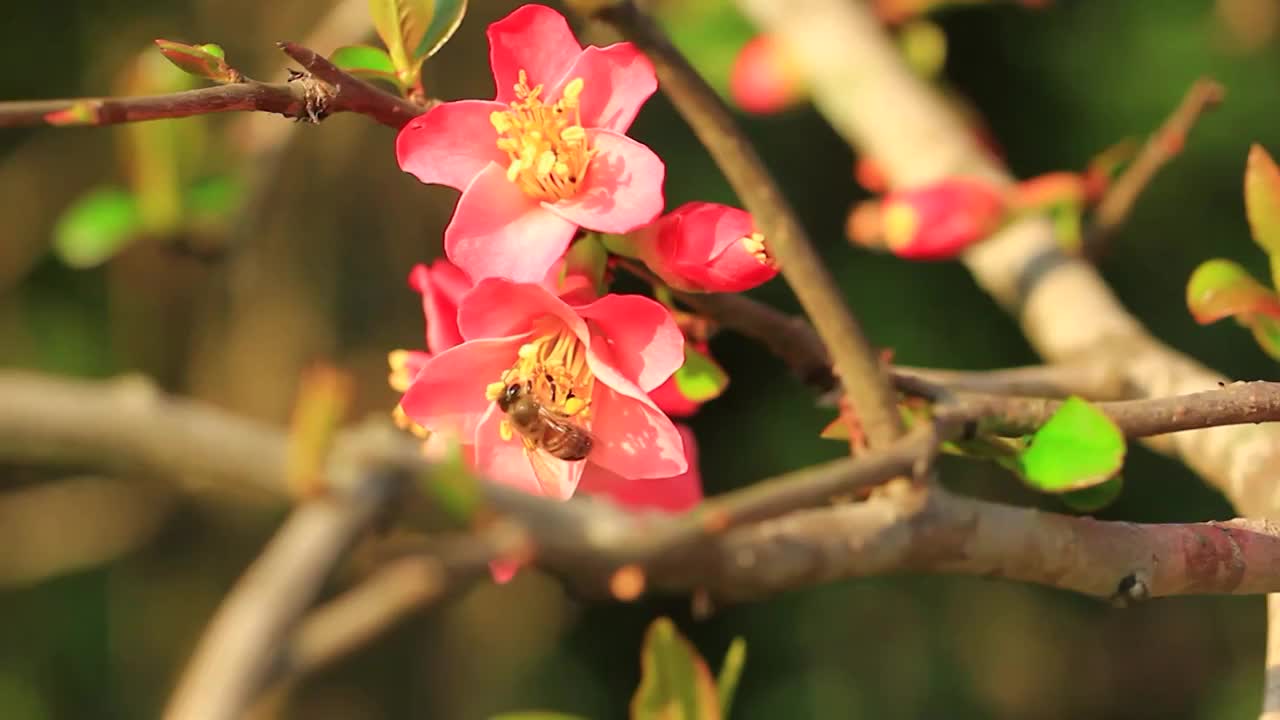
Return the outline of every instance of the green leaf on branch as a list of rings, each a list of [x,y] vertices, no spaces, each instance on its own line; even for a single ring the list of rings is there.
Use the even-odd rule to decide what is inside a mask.
[[[125,190],[108,187],[94,190],[83,196],[63,212],[55,225],[53,247],[56,255],[70,267],[87,268],[103,263],[139,236],[140,218],[135,198]]]
[[[1123,478],[1120,474],[1096,486],[1063,493],[1060,497],[1063,503],[1077,512],[1091,513],[1102,509],[1114,502],[1119,496],[1123,488]]]
[[[1280,255],[1280,169],[1264,148],[1256,144],[1250,148],[1245,175],[1245,196],[1246,212],[1255,242],[1271,256]]]
[[[642,666],[642,678],[631,703],[631,720],[719,720],[722,716],[717,688],[705,663],[690,643],[678,632],[670,619],[664,617],[654,621],[647,631],[641,654]]]
[[[434,13],[429,26],[425,34],[415,50],[415,56],[419,62],[434,55],[453,35],[461,24],[467,9],[467,0],[436,0]]]
[[[339,48],[333,52],[329,58],[333,64],[349,74],[363,79],[387,81],[400,88],[400,82],[395,67],[386,51],[369,45],[350,45]]]
[[[729,718],[733,698],[737,689],[746,658],[747,648],[745,639],[737,636],[731,643],[727,651],[717,678],[716,684],[721,718]]]
[[[1262,314],[1280,317],[1280,300],[1275,293],[1254,279],[1245,269],[1235,262],[1223,259],[1212,259],[1203,263],[1192,273],[1187,286],[1187,305],[1195,320],[1201,324],[1207,324],[1223,318],[1237,315]]]
[[[227,64],[224,50],[215,44],[192,45],[156,38],[155,43],[163,55],[175,65],[189,74],[223,84],[240,82],[243,78],[239,72]]]
[[[453,34],[461,22],[466,10],[466,0],[369,0],[370,11],[376,31],[387,49],[389,58],[401,87],[413,87],[418,83],[422,61],[437,51]]]
[[[1104,483],[1117,474],[1123,465],[1126,449],[1125,438],[1115,423],[1095,406],[1080,398],[1074,396],[1064,401],[1048,421],[1028,439],[1026,447],[1020,454],[1019,463],[1023,477],[1031,486],[1041,491],[1055,494],[1088,488]]]
[[[674,375],[675,384],[682,396],[693,402],[702,403],[718,397],[728,385],[729,379],[724,370],[713,360],[687,342],[684,348],[685,361]]]

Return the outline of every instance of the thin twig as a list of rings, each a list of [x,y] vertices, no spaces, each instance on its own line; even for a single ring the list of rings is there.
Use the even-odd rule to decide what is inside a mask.
[[[1147,141],[1137,156],[1119,177],[1109,186],[1095,210],[1083,247],[1086,256],[1096,259],[1103,253],[1112,234],[1124,223],[1139,197],[1159,171],[1182,151],[1189,133],[1205,112],[1221,103],[1225,95],[1225,89],[1213,79],[1201,78],[1192,85],[1174,111]]]
[[[888,445],[903,433],[892,392],[862,330],[783,195],[723,101],[671,43],[654,21],[628,0],[578,0],[569,4],[581,13],[607,23],[638,46],[653,61],[661,87],[717,163],[763,233],[772,255],[828,348],[841,381],[856,409],[873,447]]]
[[[314,76],[287,83],[263,83],[248,78],[240,82],[156,96],[79,98],[73,99],[0,102],[0,128],[45,125],[97,126],[236,111],[257,111],[274,113],[295,119],[316,122],[336,112],[353,112],[366,115],[382,124],[397,129],[422,112],[423,108],[344,73],[315,52],[292,43],[280,43],[281,47]]]
[[[1261,381],[1235,383],[1218,389],[1178,396],[1095,403],[1098,408],[1114,421],[1127,438],[1139,438],[1205,428],[1280,421],[1280,383]],[[1032,432],[1046,422],[1062,404],[1061,400],[1051,398],[1025,397],[958,391],[945,387],[928,387],[914,377],[898,385],[905,392],[941,401],[944,416],[954,421],[981,421],[984,430],[1004,435],[1017,436]]]

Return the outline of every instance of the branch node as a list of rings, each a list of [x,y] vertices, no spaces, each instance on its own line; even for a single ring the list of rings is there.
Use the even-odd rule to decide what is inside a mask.
[[[1116,591],[1109,599],[1112,605],[1119,608],[1127,608],[1148,600],[1150,596],[1149,579],[1146,572],[1138,570],[1130,573],[1122,578],[1118,584]]]

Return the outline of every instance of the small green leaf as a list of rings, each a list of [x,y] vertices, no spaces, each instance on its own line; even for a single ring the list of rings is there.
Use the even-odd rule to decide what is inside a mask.
[[[175,65],[189,74],[223,84],[239,82],[243,79],[239,72],[226,63],[225,53],[221,47],[214,44],[192,45],[156,38],[155,43],[163,55]]]
[[[1087,513],[1095,512],[1109,505],[1120,496],[1123,486],[1123,478],[1120,474],[1100,484],[1087,488],[1063,493],[1060,497],[1064,504],[1076,511]]]
[[[1245,196],[1246,212],[1255,242],[1271,256],[1280,255],[1280,169],[1262,146],[1255,144],[1250,148],[1245,175]]]
[[[723,661],[716,683],[721,718],[729,718],[733,699],[738,685],[746,658],[747,648],[745,639],[737,636],[731,643]]]
[[[1187,286],[1187,305],[1196,321],[1202,324],[1207,324],[1229,316],[1256,313],[1280,317],[1280,300],[1274,292],[1262,285],[1237,263],[1223,259],[1212,259],[1203,263],[1192,273]]]
[[[708,356],[687,342],[684,347],[685,361],[674,375],[676,387],[685,398],[696,403],[706,402],[719,396],[728,385],[729,379],[724,370]]]
[[[396,69],[387,53],[382,49],[367,45],[350,45],[339,48],[331,54],[330,59],[337,67],[354,76],[368,79],[388,81],[399,86]]]
[[[376,31],[386,47],[391,61],[402,84],[408,86],[416,83],[421,60],[410,55],[423,40],[431,24],[435,4],[434,0],[369,0],[369,8]]]
[[[717,688],[705,663],[690,643],[679,634],[671,620],[664,617],[654,621],[647,631],[641,655],[642,663],[642,677],[631,703],[631,720],[719,720],[721,716]]]
[[[501,715],[494,715],[489,717],[489,720],[587,720],[580,715],[571,715],[566,712],[558,712],[550,710],[518,710],[514,712],[505,712]]]
[[[88,268],[104,262],[137,237],[140,225],[136,202],[131,194],[121,189],[108,187],[94,190],[83,196],[61,214],[54,229],[53,248],[58,257],[71,267]]]
[[[1123,464],[1126,448],[1124,437],[1115,423],[1097,408],[1079,397],[1074,396],[1065,400],[1055,413],[1029,440],[1020,457],[1020,464],[1023,476],[1030,485],[1044,492],[1059,493],[1091,487],[1105,482],[1119,472]]]
[[[451,38],[461,24],[467,9],[467,0],[436,0],[434,11],[429,27],[417,47],[414,54],[416,59],[420,61],[432,56]]]

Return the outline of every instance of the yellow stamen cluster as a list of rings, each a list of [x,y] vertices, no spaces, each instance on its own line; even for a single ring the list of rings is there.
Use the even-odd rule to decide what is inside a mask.
[[[560,99],[549,105],[541,96],[543,85],[529,87],[526,72],[520,69],[515,89],[516,98],[507,111],[494,111],[489,119],[498,134],[497,147],[510,158],[506,176],[531,197],[551,202],[572,197],[577,194],[593,154],[585,130],[581,124],[579,104],[584,81],[576,77],[566,85]]]
[[[758,232],[754,232],[747,236],[743,236],[740,240],[746,250],[753,255],[761,263],[767,265],[774,265],[775,261],[770,253],[769,253],[762,234]]]
[[[514,383],[529,384],[533,398],[545,408],[570,417],[577,423],[588,424],[591,416],[591,400],[595,379],[587,363],[586,349],[571,330],[561,327],[554,331],[548,332],[521,346],[515,363],[503,373],[500,380],[486,386],[486,397],[491,401],[497,400],[507,386]],[[505,420],[499,429],[504,439],[510,439],[512,430]]]

